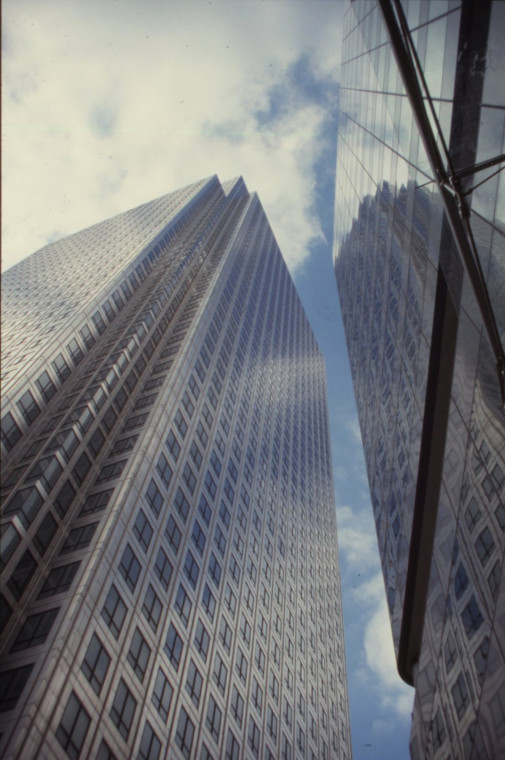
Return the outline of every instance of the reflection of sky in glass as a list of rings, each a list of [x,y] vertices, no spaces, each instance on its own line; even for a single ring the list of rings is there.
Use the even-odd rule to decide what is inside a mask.
[[[483,684],[482,663],[478,682],[472,670],[477,646],[486,651],[504,635],[491,622],[503,607],[498,604],[500,561],[481,570],[474,544],[484,527],[492,538],[488,546],[503,546],[503,520],[499,530],[494,520],[498,503],[504,503],[503,418],[496,419],[499,397],[495,366],[486,342],[474,293],[463,271],[449,227],[443,224],[442,202],[389,47],[372,49],[381,42],[380,19],[369,3],[353,3],[359,25],[348,19],[344,37],[337,175],[334,254],[340,296],[394,638],[398,643],[403,614],[403,597],[423,419],[439,257],[453,300],[458,306],[458,332],[444,463],[421,653],[418,663],[412,742],[413,754],[423,758],[426,748],[461,756],[468,754],[470,727],[486,722],[486,753],[478,756],[492,757],[505,715],[497,719],[496,704],[504,705],[504,689],[489,677]],[[437,118],[433,117],[428,98],[423,102],[444,162],[444,142],[449,148],[456,172],[505,153],[505,113],[503,105],[505,3],[492,4],[488,56],[481,54],[486,29],[476,8],[471,40],[460,38],[461,5],[444,2],[402,2]],[[500,331],[505,335],[505,240],[504,236],[505,172],[495,165],[464,179],[465,199],[471,209],[470,222]],[[462,642],[452,670],[443,659],[450,637]],[[459,566],[471,577],[466,595],[458,589]],[[454,698],[456,681],[467,696],[463,707]],[[505,669],[504,657],[495,651],[494,672]],[[477,509],[479,528],[474,530],[470,510]],[[480,621],[472,628],[472,614]],[[464,12],[474,12],[470,2]],[[492,717],[487,708],[493,699]]]

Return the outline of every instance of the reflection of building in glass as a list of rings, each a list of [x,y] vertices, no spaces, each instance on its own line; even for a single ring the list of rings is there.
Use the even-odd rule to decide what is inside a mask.
[[[248,193],[242,179],[223,184],[213,177],[45,247],[4,275],[4,408],[2,422],[5,469],[2,522],[2,612],[0,692],[0,753],[3,757],[208,758],[351,757],[335,517],[329,447],[324,363],[257,196]]]
[[[505,755],[505,585],[503,574],[505,519],[505,423],[503,388],[505,325],[505,173],[503,169],[505,116],[503,93],[505,9],[504,3],[366,2],[352,2],[345,17],[336,200],[335,268],[352,371],[387,596],[400,674],[416,687],[410,752],[414,758],[493,758]]]

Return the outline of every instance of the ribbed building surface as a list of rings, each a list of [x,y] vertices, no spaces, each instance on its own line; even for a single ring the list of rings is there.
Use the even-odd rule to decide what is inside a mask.
[[[337,174],[335,268],[353,378],[385,584],[400,674],[416,687],[410,752],[414,758],[491,760],[505,755],[505,586],[503,576],[505,541],[505,418],[499,341],[505,342],[505,175],[503,171],[505,112],[503,95],[505,11],[504,3],[359,1],[350,4],[345,18]],[[473,277],[480,266],[483,278]]]
[[[2,514],[2,597],[0,693],[0,754],[6,758],[217,758],[351,758],[350,737],[324,363],[258,198],[238,179],[221,185],[215,176],[45,247],[3,277],[4,338],[2,436],[4,467]]]

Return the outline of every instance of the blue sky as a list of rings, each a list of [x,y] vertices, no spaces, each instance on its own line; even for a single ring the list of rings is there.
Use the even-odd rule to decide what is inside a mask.
[[[223,181],[241,173],[250,189],[258,192],[303,301],[327,365],[354,758],[406,758],[413,693],[396,674],[355,406],[332,266],[331,250],[342,5],[334,0],[194,0],[147,0],[141,3],[131,0],[5,0],[3,4],[3,219],[2,264],[4,269],[50,241],[216,172]]]

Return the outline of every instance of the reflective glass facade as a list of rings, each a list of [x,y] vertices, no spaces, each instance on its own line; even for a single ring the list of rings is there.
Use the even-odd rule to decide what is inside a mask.
[[[505,338],[505,154],[504,57],[505,7],[504,3],[360,1],[350,3],[345,17],[337,175],[335,234],[335,270],[352,371],[387,596],[400,674],[416,687],[410,752],[414,758],[493,758],[505,755],[505,587],[502,573],[505,543],[505,420],[499,363]],[[481,268],[481,281],[472,275]]]
[[[6,390],[2,421],[3,452],[0,755],[19,758],[284,758],[351,758],[348,707],[324,363],[258,198],[248,192],[241,179],[221,184],[215,176],[46,247],[5,274],[5,329],[10,353],[4,366]]]

